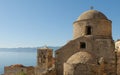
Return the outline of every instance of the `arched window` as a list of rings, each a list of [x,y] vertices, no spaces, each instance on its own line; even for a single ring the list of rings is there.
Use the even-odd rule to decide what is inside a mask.
[[[91,35],[92,31],[92,30],[91,26],[86,26],[86,35]]]

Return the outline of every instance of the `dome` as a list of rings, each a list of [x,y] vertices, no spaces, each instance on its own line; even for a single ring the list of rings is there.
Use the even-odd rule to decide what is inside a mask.
[[[72,64],[77,64],[82,63],[83,64],[92,62],[92,64],[94,60],[95,60],[93,56],[94,55],[89,54],[91,53],[85,52],[78,52],[76,53],[70,57],[67,61],[67,63]]]
[[[83,13],[78,17],[77,22],[79,20],[92,19],[107,19],[107,18],[104,14],[99,11],[95,10],[89,10]]]

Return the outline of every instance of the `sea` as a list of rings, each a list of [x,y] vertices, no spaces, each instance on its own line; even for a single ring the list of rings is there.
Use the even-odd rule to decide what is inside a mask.
[[[34,52],[0,52],[0,74],[3,74],[4,72],[4,68],[5,66],[9,66],[15,64],[22,64],[26,66],[35,66],[36,64],[36,54],[38,53]]]
[[[3,49],[0,48],[0,75],[4,73],[4,67],[7,66],[13,65],[16,64],[22,64],[26,66],[36,66],[37,62],[37,48],[12,48],[8,49],[10,48],[5,49],[7,48]],[[50,47],[53,48],[55,50],[59,48],[57,47]]]

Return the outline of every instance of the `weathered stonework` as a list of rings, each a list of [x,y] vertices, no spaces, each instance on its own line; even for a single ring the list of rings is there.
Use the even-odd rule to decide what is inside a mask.
[[[73,39],[64,46],[56,51],[56,69],[57,75],[93,75],[116,75],[116,65],[115,67],[116,61],[115,63],[114,41],[112,40],[111,21],[107,19],[107,17],[103,14],[100,12],[96,10],[90,10],[88,11],[83,13],[73,24],[74,28],[73,33]],[[72,63],[71,65],[71,62],[74,62],[74,64]],[[78,53],[80,54],[77,54]],[[87,56],[88,55],[90,56]],[[70,60],[72,61],[69,61]]]
[[[117,65],[116,63],[117,69],[117,74],[119,75],[120,73],[120,40],[117,40],[115,43],[115,47],[117,58],[116,56],[117,61]]]
[[[107,17],[105,15],[98,11],[94,10],[90,10],[86,12],[85,11],[82,15],[81,14],[78,18],[73,24],[74,29],[73,30],[73,39],[79,38],[79,37],[87,35],[86,34],[86,27],[89,26],[91,27],[91,32],[92,34],[90,35],[96,36],[100,36],[109,37],[113,36],[110,34],[112,34],[111,29],[111,21],[107,19]]]
[[[35,75],[55,75],[55,68],[53,62],[53,50],[46,47],[42,48],[38,48],[37,53],[37,66],[35,68]]]
[[[52,60],[53,62],[53,55],[52,57],[53,53],[52,49],[50,49],[46,47],[44,48],[38,48],[37,53],[37,66],[41,67],[42,68],[47,69],[51,67],[52,67],[53,63]]]
[[[15,64],[17,65],[6,66],[4,70],[5,70],[5,74],[3,75],[34,75],[34,67],[32,66],[27,67],[20,64]]]
[[[37,53],[37,65],[35,67],[31,66],[26,67],[28,66],[24,66],[20,64],[15,65],[7,66],[3,69],[5,69],[4,75],[56,75],[55,66],[53,60],[53,50],[46,47],[42,48],[38,48]]]

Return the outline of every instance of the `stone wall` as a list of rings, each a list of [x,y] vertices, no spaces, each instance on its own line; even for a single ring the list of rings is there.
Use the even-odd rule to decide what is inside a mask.
[[[47,68],[45,69],[52,67],[53,63],[53,50],[48,48],[38,48],[37,51],[37,66],[38,66],[42,68]]]
[[[50,67],[52,68],[44,69],[40,67],[36,66],[35,69],[35,75],[56,75],[56,73],[55,66]]]
[[[95,39],[94,47],[94,51],[97,55],[97,60],[100,61],[101,61],[101,57],[103,61],[104,59],[105,68],[106,72],[104,72],[108,75],[112,75],[116,74],[116,70],[115,72],[116,68],[116,67],[115,63],[116,65],[115,58],[115,50],[114,52],[115,48],[114,49],[115,45],[114,47],[114,41],[111,39],[103,39],[105,38],[101,39],[103,38],[99,39],[97,39],[99,38]]]
[[[96,56],[95,61],[96,59],[96,64],[97,64],[99,60],[103,57],[105,61],[106,66],[107,66],[106,68],[107,72],[105,73],[113,75],[115,74],[115,67],[116,69],[115,64],[115,58],[114,47],[114,43],[112,39],[110,38],[112,37],[107,38],[109,37],[105,38],[107,37],[98,37],[97,35],[97,37],[90,35],[92,36],[87,36],[81,37],[77,39],[73,40],[69,42],[64,46],[58,50],[56,52],[56,67],[57,75],[63,75],[63,67],[64,63],[68,60],[69,57],[76,53],[80,51],[86,51],[91,53],[95,55]],[[80,48],[80,42],[85,42],[86,44],[86,48]],[[113,71],[108,71],[111,70]]]
[[[67,61],[69,57],[73,55],[75,53],[79,52],[80,51],[84,51],[85,50],[89,52],[92,52],[92,48],[93,50],[92,46],[93,38],[92,36],[87,36],[85,37],[81,37],[75,40],[73,40],[69,42],[64,46],[61,48],[57,50],[55,56],[56,54],[55,58],[56,56],[56,67],[57,75],[63,75],[63,64]],[[85,42],[86,44],[86,48],[84,49],[85,48],[80,48],[80,42]]]
[[[117,74],[120,75],[120,40],[119,40],[115,42],[115,49],[117,53]]]
[[[4,68],[5,73],[4,71],[4,75],[23,75],[21,74],[30,75],[35,75],[34,72],[34,67],[30,66],[28,67],[21,65],[17,65],[19,64],[15,65],[7,66]]]

